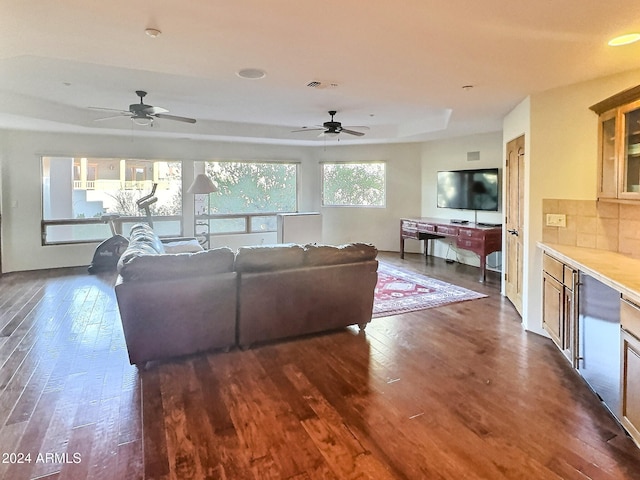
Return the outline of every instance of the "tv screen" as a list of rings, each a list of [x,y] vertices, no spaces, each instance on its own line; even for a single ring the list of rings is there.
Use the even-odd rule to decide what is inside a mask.
[[[438,171],[437,176],[437,207],[442,208],[494,211],[498,211],[499,197],[499,168],[483,169],[448,171]]]

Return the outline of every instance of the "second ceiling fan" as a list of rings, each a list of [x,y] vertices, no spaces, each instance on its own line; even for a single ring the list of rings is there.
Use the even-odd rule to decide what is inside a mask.
[[[336,110],[327,111],[331,117],[329,121],[324,122],[321,126],[319,125],[315,128],[302,127],[302,129],[291,131],[294,132],[321,131],[320,136],[336,136],[342,133],[344,133],[355,136],[364,136],[365,134],[359,131],[353,130],[353,128],[363,129],[367,129],[369,128],[364,126],[352,127],[343,127],[341,122],[333,120],[337,112]]]

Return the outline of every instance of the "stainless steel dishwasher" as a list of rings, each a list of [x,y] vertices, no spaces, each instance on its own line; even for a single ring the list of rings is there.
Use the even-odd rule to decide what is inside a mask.
[[[621,344],[620,321],[620,293],[592,277],[580,272],[579,281],[578,336],[578,369],[581,375],[600,398],[617,419],[621,419],[620,382],[620,354]]]

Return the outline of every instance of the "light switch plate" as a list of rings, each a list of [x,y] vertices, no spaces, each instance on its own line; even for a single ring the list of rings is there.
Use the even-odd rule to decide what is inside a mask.
[[[546,217],[546,226],[561,227],[566,227],[566,215],[564,214],[547,214]]]

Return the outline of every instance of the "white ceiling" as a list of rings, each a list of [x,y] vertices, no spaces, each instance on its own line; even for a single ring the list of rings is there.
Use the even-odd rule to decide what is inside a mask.
[[[337,109],[336,119],[346,126],[370,126],[364,137],[339,136],[342,143],[407,142],[501,130],[503,116],[531,93],[640,67],[640,43],[614,49],[605,44],[614,35],[640,31],[640,2],[627,0],[540,0],[524,2],[509,0],[406,0],[402,1],[310,0],[106,0],[1,0],[0,5],[0,128],[114,134],[135,131],[135,135],[147,135],[308,145],[326,141],[313,132],[290,133],[294,130],[328,121],[328,110]],[[195,125],[157,119],[153,128],[134,126],[127,117],[95,122],[106,113],[87,108],[91,106],[125,109],[138,101],[134,90],[149,91],[145,103],[166,108],[172,114],[197,118]],[[248,80],[235,75],[242,68],[261,68],[268,74],[261,80]],[[162,30],[162,35],[153,39],[143,33],[148,26]],[[310,81],[320,81],[325,88],[307,87]]]

